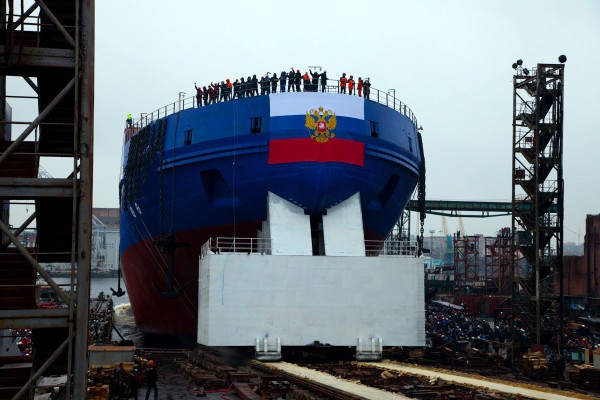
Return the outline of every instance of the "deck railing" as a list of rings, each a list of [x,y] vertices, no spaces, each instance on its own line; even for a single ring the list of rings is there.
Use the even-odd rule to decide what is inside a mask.
[[[247,238],[225,237],[217,237],[215,238],[211,238],[201,247],[201,258],[203,258],[210,254],[235,253],[258,254],[271,254],[271,239],[265,238]]]
[[[168,104],[149,113],[142,113],[139,119],[132,120],[132,127],[135,129],[140,129],[159,119],[183,110],[195,108],[198,106],[196,101],[195,96],[185,97],[185,93],[180,92],[180,98],[175,102]],[[384,105],[397,111],[411,120],[416,127],[418,127],[417,118],[409,107],[395,96],[395,90],[391,90],[387,92],[371,87],[368,100]],[[339,93],[340,87],[339,80],[328,79],[324,92],[320,83],[317,86],[317,92],[334,93]],[[301,85],[301,90],[306,93],[312,92],[307,90],[305,85]],[[358,96],[356,83],[353,96]],[[236,101],[242,99],[236,98],[229,99],[223,101]],[[277,93],[279,93],[280,86],[277,83]],[[201,107],[209,107],[213,104],[208,104]],[[250,92],[247,88],[245,92]],[[256,96],[261,96],[261,93]],[[221,97],[217,96],[218,100]],[[365,96],[363,91],[363,97]]]
[[[246,254],[256,254],[271,255],[271,238],[245,238],[223,237],[210,238],[201,248],[201,259],[211,254],[237,253]],[[367,257],[392,256],[415,256],[417,247],[415,242],[405,241],[395,241],[365,240],[365,253]]]
[[[383,241],[379,240],[365,240],[365,251],[367,257],[392,256],[415,256],[417,247],[415,242],[405,241],[397,241],[387,240]]]

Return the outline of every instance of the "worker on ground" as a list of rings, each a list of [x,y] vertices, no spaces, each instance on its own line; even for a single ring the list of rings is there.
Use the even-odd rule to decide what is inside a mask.
[[[196,93],[197,107],[202,107],[202,94],[203,96],[202,88],[197,86],[197,85],[195,82]]]
[[[342,76],[339,81],[339,93],[345,94],[346,92],[346,86],[347,82],[346,73],[343,73]]]
[[[349,95],[353,95],[354,93],[354,88],[355,82],[353,78],[353,75],[350,75],[350,77],[347,82],[348,87],[348,91]]]
[[[147,400],[149,400],[152,389],[154,389],[154,400],[158,400],[158,394],[157,383],[158,377],[157,373],[158,363],[158,356],[155,360],[151,359],[148,364],[146,371],[147,385],[147,390],[145,398]]]
[[[358,96],[361,97],[362,97],[363,85],[363,81],[361,77],[359,77],[358,80]]]
[[[131,113],[128,113],[127,116],[126,121],[128,129],[129,128],[133,127],[132,126],[132,120],[133,122],[132,118]]]

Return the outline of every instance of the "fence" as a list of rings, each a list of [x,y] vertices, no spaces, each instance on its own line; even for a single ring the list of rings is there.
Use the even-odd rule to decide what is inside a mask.
[[[267,238],[247,238],[218,237],[211,238],[202,246],[201,253],[201,259],[210,254],[237,253],[271,255],[271,239]],[[407,241],[395,241],[365,240],[365,252],[367,257],[390,256],[415,256],[416,252],[416,243]]]

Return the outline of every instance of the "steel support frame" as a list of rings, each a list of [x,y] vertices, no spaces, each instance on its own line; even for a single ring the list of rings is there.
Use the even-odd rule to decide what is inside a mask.
[[[496,237],[485,237],[485,271],[486,291],[494,291],[503,294],[510,294],[511,292],[509,280],[511,275],[511,244],[512,236],[510,233],[510,228],[503,228]]]
[[[522,68],[518,67],[513,80],[513,113],[512,214],[511,287],[513,315],[528,308],[535,308],[535,329],[537,344],[541,339],[541,302],[556,293],[550,282],[554,274],[559,273],[561,313],[562,315],[562,273],[564,201],[562,156],[564,66],[560,64],[538,64],[529,77]],[[521,303],[527,298],[534,307]],[[524,204],[530,206],[533,210],[525,210]],[[525,265],[527,270],[522,270]]]
[[[473,284],[476,282],[480,282],[479,263],[479,236],[465,236],[461,238],[459,237],[454,237],[454,254],[455,276],[455,280],[458,285],[464,285],[467,283]]]
[[[31,389],[37,377],[42,375],[65,350],[69,353],[67,369],[67,398],[82,399],[86,397],[87,375],[88,366],[87,351],[90,286],[90,272],[92,212],[93,138],[94,38],[94,0],[74,0],[75,20],[75,36],[70,35],[59,19],[45,3],[39,0],[27,10],[21,10],[23,15],[15,21],[13,11],[20,3],[9,0],[0,5],[1,20],[9,46],[0,46],[0,60],[7,65],[0,77],[0,115],[2,119],[0,140],[5,140],[5,127],[8,121],[4,121],[7,76],[22,76],[37,94],[39,88],[28,75],[35,76],[35,69],[50,67],[73,70],[73,78],[0,156],[0,166],[14,151],[44,120],[69,93],[74,92],[73,117],[73,130],[74,144],[72,153],[74,173],[67,179],[0,178],[0,195],[7,198],[32,199],[38,197],[71,197],[73,201],[72,214],[72,230],[73,243],[71,253],[71,261],[75,269],[77,280],[70,283],[76,294],[69,296],[57,286],[18,239],[15,233],[31,224],[35,217],[31,216],[13,233],[6,224],[0,221],[0,228],[6,239],[2,242],[3,251],[11,242],[67,304],[69,309],[58,311],[37,309],[29,310],[0,310],[1,328],[29,326],[33,328],[56,327],[69,327],[69,335],[50,357],[33,375],[29,381],[13,398],[17,399]],[[16,29],[38,8],[47,16],[72,48],[68,49],[58,49],[12,46],[13,38],[20,33]]]

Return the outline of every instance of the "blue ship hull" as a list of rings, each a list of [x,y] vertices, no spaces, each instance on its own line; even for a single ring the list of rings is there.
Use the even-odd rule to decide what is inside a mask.
[[[139,131],[129,129],[130,139],[125,142],[123,176],[120,186],[121,208],[121,265],[138,328],[149,333],[195,336],[197,331],[198,267],[200,248],[210,237],[255,237],[267,215],[267,193],[271,192],[303,208],[307,214],[318,214],[360,192],[365,239],[385,239],[403,211],[419,179],[421,160],[417,128],[412,120],[398,111],[362,98],[330,93],[283,93],[236,100],[180,111],[149,124]],[[155,241],[170,235],[185,246],[174,252],[173,287],[182,290],[183,295],[173,298],[167,297],[169,258]]]

